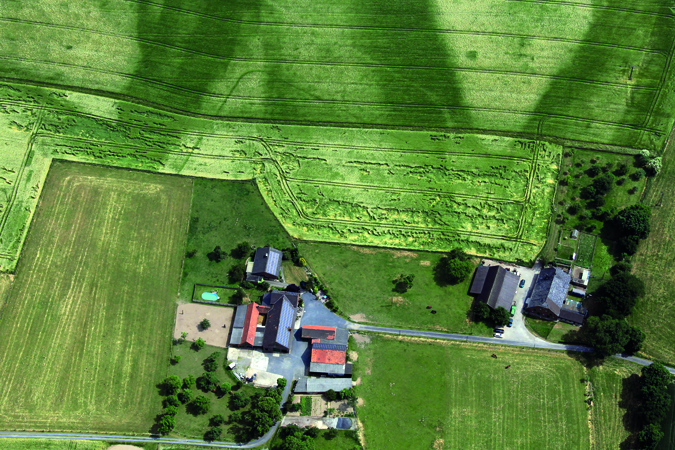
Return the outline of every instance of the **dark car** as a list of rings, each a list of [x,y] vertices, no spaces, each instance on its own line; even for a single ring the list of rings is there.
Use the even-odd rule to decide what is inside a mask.
[[[502,334],[504,333],[504,329],[502,328],[495,328],[494,331],[494,333],[502,333]]]
[[[526,280],[524,279],[522,279],[519,285],[520,288],[523,288],[525,286]]]
[[[509,324],[508,322],[507,327],[512,327],[513,322],[513,318],[512,317],[509,321]]]

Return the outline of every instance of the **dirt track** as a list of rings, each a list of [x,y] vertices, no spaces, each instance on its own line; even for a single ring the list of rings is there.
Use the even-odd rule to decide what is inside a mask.
[[[227,343],[230,331],[235,308],[218,306],[213,306],[194,303],[178,305],[176,315],[176,322],[174,332],[174,338],[179,339],[182,332],[188,332],[187,340],[191,342],[201,337],[207,344],[223,348],[227,347]],[[202,330],[199,324],[204,318],[208,319],[211,324],[210,328],[206,330]]]

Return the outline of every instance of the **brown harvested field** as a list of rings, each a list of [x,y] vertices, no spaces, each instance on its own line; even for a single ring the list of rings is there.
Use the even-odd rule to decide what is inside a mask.
[[[231,307],[215,306],[193,303],[184,304],[178,305],[176,312],[176,318],[174,330],[174,338],[180,338],[182,332],[188,332],[187,341],[194,341],[198,338],[202,338],[208,345],[225,348],[227,344],[235,309]],[[205,330],[198,326],[203,319],[208,319],[211,325],[210,328]]]
[[[17,271],[14,283],[0,319],[0,377],[3,387],[0,391],[0,430],[50,430],[129,433],[147,433],[160,409],[155,384],[167,375],[171,335],[191,198],[191,179],[55,161],[50,171]]]

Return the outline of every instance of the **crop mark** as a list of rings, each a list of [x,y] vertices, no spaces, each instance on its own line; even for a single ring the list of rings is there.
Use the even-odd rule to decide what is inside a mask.
[[[0,17],[0,22],[20,23],[58,29],[62,29],[130,40],[156,46],[224,61],[233,62],[263,63],[289,65],[300,65],[338,67],[355,67],[435,71],[453,71],[469,73],[504,75],[527,78],[552,79],[592,85],[609,86],[627,89],[644,90],[655,90],[657,87],[633,85],[622,83],[563,76],[551,74],[544,74],[491,69],[482,69],[448,66],[444,67],[434,66],[383,64],[332,61],[325,61],[270,59],[224,56],[205,52],[138,37],[83,28],[21,19]],[[493,33],[474,31],[447,30],[447,33],[462,35],[470,35],[551,41],[562,42],[577,45],[587,45],[657,54],[667,59],[669,54],[661,50],[607,43],[602,43],[579,40],[504,33]]]
[[[506,0],[508,1],[524,3],[571,6],[577,8],[612,11],[641,15],[660,17],[668,19],[675,19],[672,15],[651,11],[633,9],[602,5],[586,4],[565,1],[551,0]]]
[[[660,78],[659,85],[658,89],[653,97],[642,124],[645,129],[652,115],[664,86],[666,82],[672,62],[673,53],[675,52],[675,37],[671,44],[670,51]],[[644,132],[645,131],[640,131],[640,140]]]

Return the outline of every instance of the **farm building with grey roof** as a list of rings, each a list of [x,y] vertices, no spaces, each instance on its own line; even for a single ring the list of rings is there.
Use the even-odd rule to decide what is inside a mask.
[[[533,316],[546,320],[550,320],[554,321],[559,319],[569,288],[571,277],[568,273],[558,268],[544,268],[539,274],[535,284],[525,312]]]
[[[519,276],[512,272],[499,266],[479,266],[476,271],[473,282],[470,289],[470,294],[476,296],[477,300],[482,301],[492,308],[502,307],[506,309],[510,309],[518,287]]]
[[[260,277],[266,280],[277,280],[279,276],[283,254],[282,252],[272,247],[257,248],[255,253],[251,275],[255,277]]]

